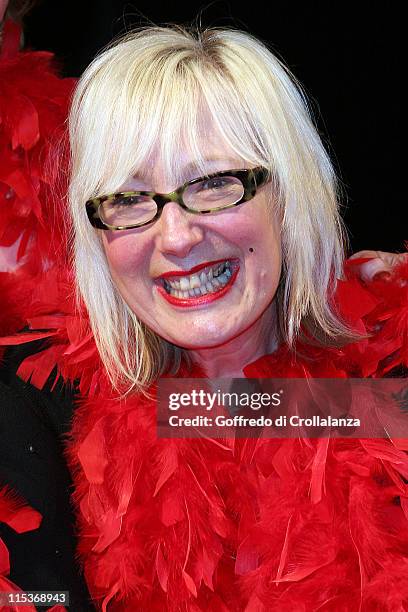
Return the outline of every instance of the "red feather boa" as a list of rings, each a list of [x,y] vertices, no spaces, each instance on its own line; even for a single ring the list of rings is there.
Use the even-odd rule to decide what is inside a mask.
[[[35,291],[50,256],[62,251],[55,247],[64,243],[63,233],[55,201],[50,196],[50,186],[54,179],[45,161],[61,137],[63,125],[66,118],[70,94],[74,84],[74,79],[61,79],[55,74],[53,55],[46,52],[30,52],[20,51],[21,27],[9,20],[3,27],[3,37],[0,54],[0,289],[1,295],[0,334],[14,333],[27,324],[27,316],[32,313]],[[12,491],[5,487],[0,490],[0,522],[4,522],[19,533],[36,529],[43,518],[37,511],[31,508]],[[21,589],[7,578],[10,571],[10,557],[4,542],[0,538],[0,591],[19,593]],[[21,610],[21,606],[9,605],[0,609],[11,612]],[[49,612],[64,612],[64,606],[53,606]],[[6,263],[8,269],[19,268],[10,273],[2,271]],[[35,612],[35,607],[27,604],[23,609]],[[20,343],[21,338],[15,339],[2,344]],[[50,241],[50,231],[54,237]]]
[[[319,439],[252,440],[168,440],[156,438],[156,403],[137,397],[120,401],[108,395],[105,384],[103,392],[82,401],[75,414],[68,455],[75,482],[75,502],[79,510],[80,552],[92,597],[109,611],[144,610],[296,611],[403,610],[408,603],[408,441]],[[245,368],[246,377],[307,377],[381,376],[399,363],[407,363],[407,338],[395,333],[408,313],[408,265],[404,266],[393,283],[373,282],[368,289],[355,279],[341,282],[338,302],[347,318],[360,328],[373,329],[381,323],[382,327],[375,338],[340,349],[299,347],[302,358],[297,358],[284,347]],[[189,376],[198,377],[202,373],[191,371]]]
[[[75,83],[74,79],[61,79],[55,74],[54,59],[50,52],[19,51],[21,27],[8,20],[3,26],[3,39],[0,52],[0,280],[2,303],[0,315],[0,334],[13,333],[23,327],[27,314],[25,309],[31,301],[45,269],[50,269],[57,255],[62,259],[65,253],[66,236],[60,211],[65,202],[56,195],[64,192],[64,177],[62,172],[56,181],[56,168],[66,167],[65,133],[64,125],[67,115],[70,97]],[[52,164],[47,162],[52,159],[56,160]]]

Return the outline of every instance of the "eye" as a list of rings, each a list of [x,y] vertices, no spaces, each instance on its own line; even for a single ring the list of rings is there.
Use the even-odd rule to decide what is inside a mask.
[[[200,191],[221,189],[231,184],[231,177],[214,177],[205,181],[204,181],[199,184],[199,189]]]
[[[109,206],[118,207],[127,207],[133,205],[140,204],[146,201],[146,197],[139,195],[121,195],[111,199],[107,201]]]
[[[102,220],[109,225],[118,226],[123,226],[143,223],[153,219],[157,211],[157,207],[155,201],[147,195],[141,194],[124,193],[103,201],[99,213]]]
[[[244,186],[238,177],[227,175],[217,175],[200,181],[187,187],[183,196],[184,203],[190,208],[201,211],[207,211],[213,208],[228,207],[239,201],[244,196]]]

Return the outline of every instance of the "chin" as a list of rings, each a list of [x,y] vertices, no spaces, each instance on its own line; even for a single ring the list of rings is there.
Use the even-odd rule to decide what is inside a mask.
[[[163,336],[170,342],[184,349],[191,350],[197,350],[214,348],[225,344],[234,338],[237,334],[230,333],[221,335],[220,333],[216,332],[214,334],[210,334],[203,332],[205,333],[198,333],[193,336],[178,338],[172,338],[168,336]]]

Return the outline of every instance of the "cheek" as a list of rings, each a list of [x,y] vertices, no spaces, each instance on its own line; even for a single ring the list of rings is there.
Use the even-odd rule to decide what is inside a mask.
[[[140,273],[143,268],[143,254],[145,251],[139,241],[137,248],[131,236],[123,236],[115,237],[108,236],[103,238],[103,244],[106,257],[112,274],[116,276],[128,276],[133,277]]]
[[[252,258],[253,261],[263,272],[273,270],[276,266],[280,267],[281,257],[281,232],[279,224],[275,214],[268,210],[264,210],[257,218],[248,237],[249,248],[247,250],[248,259]]]
[[[248,266],[254,279],[258,297],[260,301],[269,301],[274,297],[279,281],[281,274],[282,262],[280,229],[276,220],[269,218],[259,225],[258,235],[248,250],[247,258]]]

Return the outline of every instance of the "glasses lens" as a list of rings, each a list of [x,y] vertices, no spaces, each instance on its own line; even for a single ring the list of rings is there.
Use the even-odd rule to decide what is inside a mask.
[[[100,216],[103,222],[109,225],[120,227],[142,224],[152,220],[156,214],[157,210],[156,203],[149,196],[137,195],[122,195],[104,201],[101,205]]]
[[[237,177],[231,176],[217,176],[189,185],[183,193],[183,201],[188,208],[202,212],[227,207],[236,203],[241,200],[244,194],[244,187],[241,181]]]

